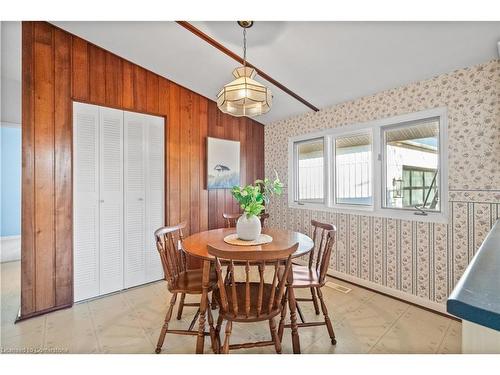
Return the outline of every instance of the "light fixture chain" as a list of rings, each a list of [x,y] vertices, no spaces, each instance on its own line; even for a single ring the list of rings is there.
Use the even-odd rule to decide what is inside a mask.
[[[243,62],[243,66],[246,67],[246,28],[243,28],[243,56],[244,60]]]

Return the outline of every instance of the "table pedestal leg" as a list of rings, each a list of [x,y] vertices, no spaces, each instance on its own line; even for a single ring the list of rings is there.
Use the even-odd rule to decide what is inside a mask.
[[[301,354],[297,322],[296,305],[296,301],[294,291],[292,287],[288,287],[288,298],[290,313],[291,327],[291,331],[293,351],[294,354]]]
[[[204,260],[203,263],[202,286],[202,291],[200,303],[200,307],[199,324],[197,340],[196,349],[196,354],[203,354],[204,352],[205,325],[206,319],[206,313],[208,302],[208,291],[209,283],[210,265],[210,261]]]

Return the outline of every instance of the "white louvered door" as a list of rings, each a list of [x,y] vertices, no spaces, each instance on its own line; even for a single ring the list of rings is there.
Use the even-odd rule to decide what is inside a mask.
[[[124,277],[125,287],[129,287],[145,283],[145,271],[146,211],[146,149],[147,121],[145,115],[129,112],[124,112],[125,138],[124,150],[125,176],[125,214],[124,221],[125,225],[124,248]]]
[[[74,103],[73,110],[73,149],[74,153],[73,162],[73,175],[74,253],[73,257],[74,265],[74,300],[78,301],[94,297],[100,294],[99,267],[99,110],[97,106],[78,103]]]
[[[145,255],[145,281],[149,282],[158,280],[164,277],[160,258],[156,246],[154,236],[154,231],[164,225],[164,123],[164,119],[156,116],[147,116],[147,126],[146,149],[147,160],[146,164],[147,168],[146,179],[146,232]]]
[[[103,107],[99,107],[100,121],[100,206],[100,294],[105,294],[123,289],[123,169],[123,111]]]
[[[163,272],[153,235],[154,231],[164,225],[164,118],[118,110],[75,102],[73,107],[74,181],[74,300],[79,301],[163,278]]]

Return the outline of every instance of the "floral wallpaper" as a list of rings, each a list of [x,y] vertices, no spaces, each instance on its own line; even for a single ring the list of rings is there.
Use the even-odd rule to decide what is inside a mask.
[[[314,219],[335,224],[338,232],[336,247],[330,263],[331,269],[439,303],[444,303],[493,224],[500,216],[500,59],[477,65],[337,105],[315,113],[311,112],[265,126],[265,153],[266,175],[272,175],[275,169],[283,181],[288,181],[288,137],[319,130],[359,123],[442,106],[448,107],[449,207],[450,216],[448,224],[429,223],[376,217],[365,215],[333,213],[288,207],[287,191],[269,205],[270,225],[310,233],[310,220]]]

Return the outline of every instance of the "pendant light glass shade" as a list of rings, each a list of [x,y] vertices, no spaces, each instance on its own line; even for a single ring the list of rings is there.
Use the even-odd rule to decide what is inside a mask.
[[[222,112],[238,117],[245,116],[251,117],[263,114],[269,111],[272,105],[272,94],[270,90],[260,83],[254,80],[256,73],[254,68],[241,66],[232,72],[236,79],[224,86],[217,96],[217,105]]]

